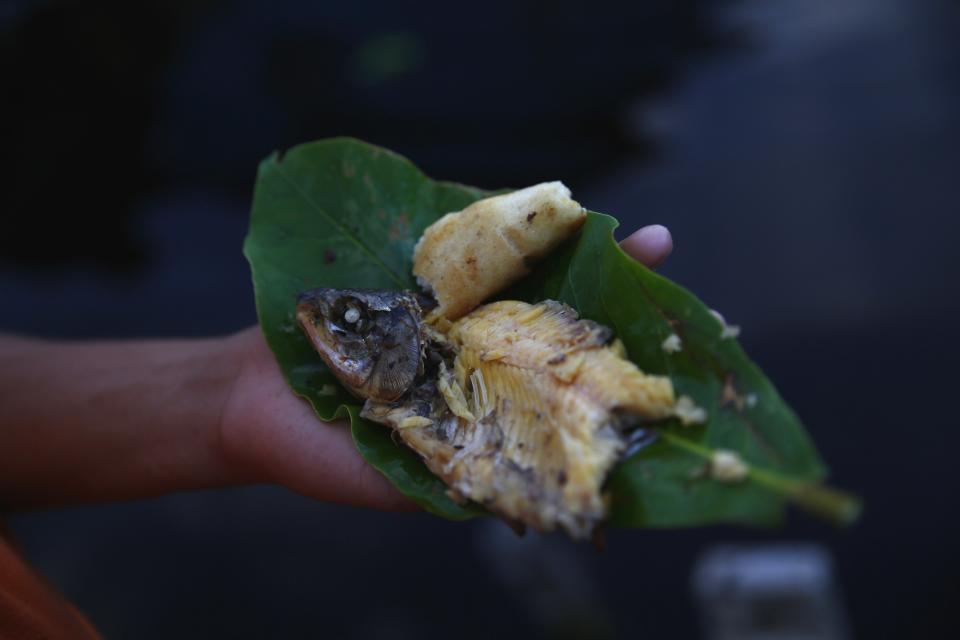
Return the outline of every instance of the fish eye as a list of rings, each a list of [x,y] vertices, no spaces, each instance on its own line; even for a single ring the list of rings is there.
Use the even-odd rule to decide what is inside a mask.
[[[360,311],[356,307],[351,305],[352,306],[348,306],[343,315],[344,321],[349,324],[355,324],[360,318]]]

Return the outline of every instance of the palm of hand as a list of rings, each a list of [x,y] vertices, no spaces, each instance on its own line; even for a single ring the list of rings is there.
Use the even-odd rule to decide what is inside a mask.
[[[231,395],[224,410],[220,431],[220,446],[228,462],[246,481],[278,483],[317,500],[348,503],[384,509],[414,508],[412,504],[381,475],[361,458],[354,446],[347,421],[324,422],[319,420],[308,403],[291,392],[275,359],[257,326],[235,336],[244,355]]]

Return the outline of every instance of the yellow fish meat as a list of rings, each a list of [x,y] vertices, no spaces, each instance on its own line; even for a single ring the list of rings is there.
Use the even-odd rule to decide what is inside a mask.
[[[452,323],[441,318],[425,321],[415,293],[320,289],[301,295],[297,319],[329,367],[353,393],[366,400],[361,416],[393,428],[400,439],[422,457],[428,468],[446,483],[455,499],[475,501],[512,523],[529,525],[541,532],[561,528],[577,539],[589,537],[608,512],[602,489],[608,473],[626,451],[630,429],[675,415],[675,394],[669,378],[645,374],[630,362],[609,328],[580,318],[572,308],[552,300],[533,304],[508,300],[484,305]]]

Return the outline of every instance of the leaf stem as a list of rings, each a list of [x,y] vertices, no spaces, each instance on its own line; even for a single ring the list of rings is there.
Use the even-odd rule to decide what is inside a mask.
[[[793,479],[769,470],[750,465],[748,469],[748,478],[759,485],[785,497],[800,507],[810,512],[842,525],[850,524],[858,518],[862,508],[860,501],[853,495],[817,484]],[[716,450],[704,446],[665,430],[660,430],[660,436],[668,444],[708,460],[712,460]]]

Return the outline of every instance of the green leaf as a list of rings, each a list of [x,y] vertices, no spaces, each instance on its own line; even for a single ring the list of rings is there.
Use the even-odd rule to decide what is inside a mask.
[[[679,394],[686,394],[708,411],[709,421],[703,426],[662,425],[660,441],[619,465],[609,479],[613,525],[636,527],[677,527],[719,522],[774,523],[780,518],[786,498],[836,520],[852,521],[859,507],[852,497],[819,486],[826,470],[796,416],[735,340],[722,337],[723,324],[691,293],[647,269],[623,253],[613,238],[614,218],[591,212],[582,232],[547,259],[517,287],[501,297],[532,301],[555,299],[569,303],[583,316],[610,326],[624,343],[630,358],[645,371],[670,375]],[[349,416],[355,443],[365,459],[426,510],[446,518],[463,519],[484,513],[479,507],[457,505],[447,496],[445,485],[429,472],[414,452],[394,442],[387,428],[359,419],[357,400],[342,390],[297,328],[294,318],[296,294],[316,286],[395,289],[416,287],[411,274],[413,247],[425,227],[447,212],[458,210],[492,192],[430,179],[407,160],[391,152],[353,139],[340,138],[296,146],[282,158],[275,154],[260,164],[249,230],[244,249],[252,268],[258,314],[264,334],[294,392],[308,400],[322,420]],[[734,450],[751,466],[746,480],[733,483],[716,481],[706,470],[716,449]],[[673,332],[681,339],[682,350],[668,354],[660,345]]]
[[[340,387],[297,327],[294,316],[297,293],[318,286],[395,289],[416,287],[410,271],[413,247],[423,230],[444,211],[457,210],[487,194],[478,189],[430,180],[406,160],[391,152],[349,139],[336,139],[294,147],[283,158],[274,154],[260,164],[254,197],[250,228],[243,250],[252,268],[258,317],[265,336],[294,392],[308,400],[321,420],[349,417],[354,440],[362,456],[427,511],[453,519],[464,519],[483,512],[477,507],[456,505],[445,493],[447,487],[427,470],[414,452],[393,442],[388,429],[358,418],[359,403]]]

